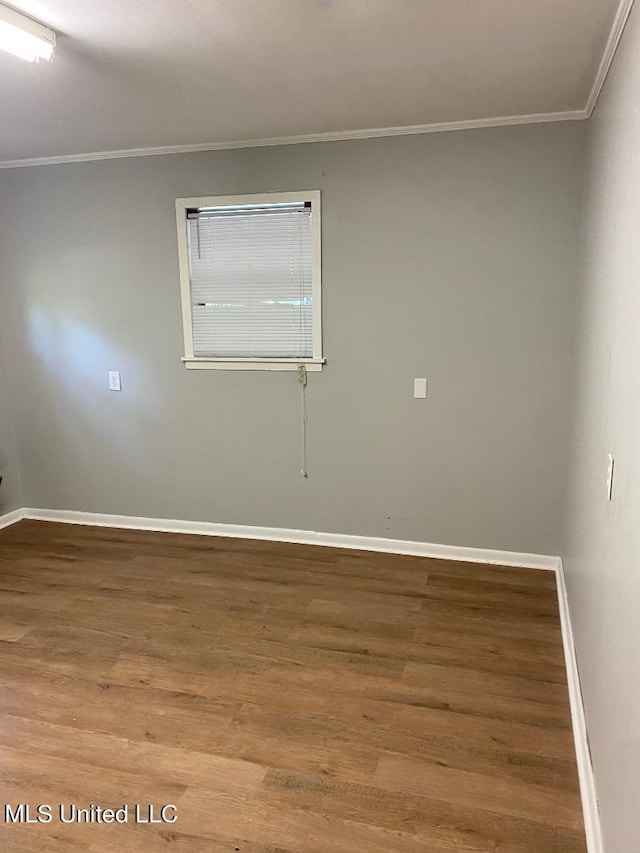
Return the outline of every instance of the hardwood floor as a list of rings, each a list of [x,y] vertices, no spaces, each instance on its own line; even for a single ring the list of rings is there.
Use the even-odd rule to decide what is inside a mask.
[[[500,851],[504,853],[577,853],[585,848],[554,578],[552,573],[305,546],[21,521],[0,534],[0,806],[51,804],[51,823],[11,824],[0,813],[0,849],[6,853],[223,853],[451,853],[455,851]],[[88,808],[92,803],[108,809],[130,805],[128,824],[61,823],[57,806]],[[131,813],[135,804],[176,805],[176,823],[135,824]]]

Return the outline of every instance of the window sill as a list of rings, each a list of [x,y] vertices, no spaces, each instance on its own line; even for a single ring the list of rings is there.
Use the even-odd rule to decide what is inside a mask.
[[[186,369],[206,370],[210,369],[223,370],[256,370],[279,371],[297,371],[299,365],[304,365],[309,373],[323,370],[326,359],[288,359],[253,359],[249,358],[241,359],[208,358],[200,357],[182,357],[182,361]]]

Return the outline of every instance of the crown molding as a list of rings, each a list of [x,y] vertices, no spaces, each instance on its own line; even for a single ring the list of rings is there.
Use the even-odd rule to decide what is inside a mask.
[[[619,4],[593,86],[584,109],[556,112],[542,113],[393,127],[373,128],[244,140],[113,150],[0,161],[0,169],[6,169],[148,156],[289,145],[355,140],[435,133],[518,125],[587,119],[591,117],[609,72],[620,40],[633,5],[634,0],[622,0]]]
[[[621,0],[615,17],[612,26],[602,59],[591,91],[585,108],[586,118],[590,118],[594,110],[605,83],[632,7],[635,0]]]
[[[189,153],[222,150],[355,140],[435,133],[528,124],[576,120],[582,120],[588,117],[585,110],[570,111],[479,119],[385,128],[375,128],[235,141],[129,149],[23,159],[17,160],[0,161],[0,169],[20,168],[29,166],[50,165],[169,154]]]

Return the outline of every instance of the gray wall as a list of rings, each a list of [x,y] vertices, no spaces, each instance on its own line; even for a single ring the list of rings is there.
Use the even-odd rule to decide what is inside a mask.
[[[3,479],[0,488],[0,516],[12,510],[22,506],[17,461],[17,452],[13,424],[12,411],[5,372],[5,362],[2,347],[2,317],[0,314],[0,475]]]
[[[321,530],[552,554],[560,552],[560,512],[566,474],[568,407],[585,127],[567,123],[388,139],[142,158],[1,171],[0,198],[4,212],[0,243],[6,307],[12,319],[9,349],[25,502],[32,506]],[[316,188],[323,191],[324,321],[327,370],[309,377],[309,481],[300,477],[299,400],[295,374],[185,371],[180,362],[182,343],[173,199],[182,196]],[[414,376],[429,378],[429,400],[412,400]],[[107,391],[107,370],[122,370],[123,392]]]
[[[589,126],[589,136],[582,269],[579,308],[579,370],[573,445],[574,449],[564,557],[591,748],[607,853],[637,853],[640,843],[640,527],[640,8],[635,5],[604,91]],[[606,500],[607,453],[615,454],[615,483],[612,503]]]

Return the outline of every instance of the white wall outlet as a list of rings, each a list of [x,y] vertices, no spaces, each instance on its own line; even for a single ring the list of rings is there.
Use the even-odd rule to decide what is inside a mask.
[[[109,389],[112,391],[121,391],[121,380],[119,371],[109,371],[108,375],[109,381]]]
[[[610,452],[608,455],[607,479],[606,483],[607,491],[607,500],[611,502],[613,495],[613,491],[614,471],[615,461],[613,456]]]
[[[427,378],[414,378],[414,391],[413,395],[415,399],[427,399]]]

